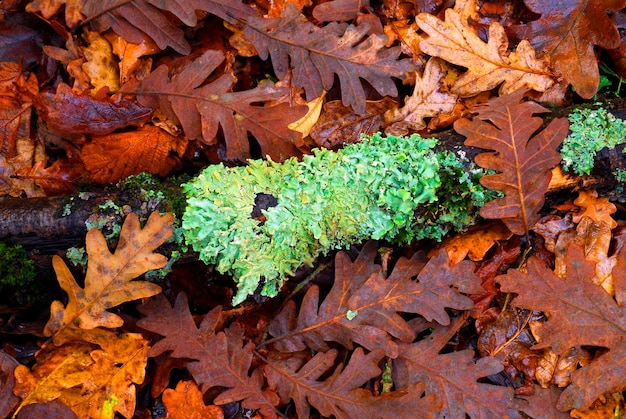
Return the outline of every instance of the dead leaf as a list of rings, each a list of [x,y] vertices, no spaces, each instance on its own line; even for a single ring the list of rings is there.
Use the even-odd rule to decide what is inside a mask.
[[[274,391],[263,388],[263,379],[259,370],[255,370],[249,375],[255,345],[250,342],[244,343],[243,329],[236,323],[222,333],[215,330],[220,317],[222,307],[218,306],[206,314],[198,328],[189,310],[186,296],[180,292],[173,308],[162,294],[138,308],[145,317],[136,324],[140,327],[165,337],[154,344],[148,355],[154,357],[171,350],[171,357],[186,358],[198,361],[189,363],[187,367],[203,391],[215,386],[229,388],[215,399],[214,403],[219,405],[240,400],[243,407],[251,409],[258,409],[263,416],[269,418],[279,417],[275,407],[278,403],[278,398]]]
[[[611,215],[615,213],[617,209],[613,203],[609,202],[608,198],[599,198],[596,190],[587,191],[583,191],[579,191],[578,197],[574,200],[574,204],[581,208],[581,211],[573,215],[572,220],[575,223],[579,223],[583,217],[589,217],[595,222],[603,222],[612,230],[618,225]]]
[[[120,85],[119,72],[117,63],[113,56],[113,52],[111,46],[107,40],[97,32],[89,31],[85,31],[84,36],[89,45],[82,50],[86,61],[81,65],[82,70],[89,78],[90,82],[93,87],[92,94],[96,94],[100,89],[105,88],[114,92],[118,90]]]
[[[323,90],[329,91],[333,84],[335,74],[339,77],[343,106],[351,106],[357,114],[364,114],[366,110],[366,96],[361,83],[360,78],[369,82],[381,96],[397,96],[397,89],[392,78],[401,78],[414,67],[408,59],[397,60],[401,50],[397,47],[383,48],[387,37],[379,35],[367,35],[371,25],[356,26],[334,22],[320,28],[307,21],[302,21],[300,13],[295,5],[288,4],[281,18],[266,19],[254,17],[249,18],[244,33],[257,50],[261,59],[267,59],[270,55],[276,76],[283,80],[289,68],[293,76],[292,83],[297,87],[304,87],[308,101],[320,96]]]
[[[513,389],[506,387],[476,382],[483,377],[502,371],[502,363],[494,357],[487,357],[476,360],[473,350],[466,350],[441,354],[439,353],[458,329],[464,324],[468,314],[464,314],[452,321],[449,326],[437,326],[427,338],[414,343],[399,343],[399,355],[393,365],[393,381],[397,389],[405,389],[412,384],[423,382],[426,386],[426,394],[446,395],[440,399],[443,405],[438,417],[452,418],[473,417],[511,418],[518,417],[513,402]]]
[[[454,265],[465,259],[466,255],[471,261],[481,261],[489,250],[495,245],[498,240],[507,240],[513,235],[505,225],[499,222],[493,222],[470,227],[467,231],[446,239],[435,249],[429,252],[429,257],[434,255],[442,248],[446,250],[450,261],[450,265]]]
[[[49,19],[53,16],[58,13],[62,6],[64,6],[65,21],[68,28],[73,29],[83,20],[83,16],[81,12],[81,8],[83,5],[84,0],[31,0],[26,6],[26,11],[30,13],[35,13],[40,12],[44,18]]]
[[[506,95],[520,89],[531,89],[542,92],[548,89],[554,82],[547,59],[536,59],[535,52],[527,40],[522,40],[518,45],[516,51],[508,53],[508,41],[503,27],[496,21],[489,26],[489,39],[487,43],[483,42],[465,20],[454,9],[445,9],[445,22],[430,14],[422,13],[416,17],[416,24],[430,36],[419,43],[419,47],[424,53],[441,58],[451,63],[468,68],[467,72],[461,76],[450,91],[461,97],[470,97],[482,91],[490,90],[500,85],[499,91],[500,95]]]
[[[8,417],[20,401],[13,393],[15,382],[13,371],[20,364],[14,358],[2,351],[0,351],[0,417]]]
[[[81,158],[84,163],[91,181],[102,184],[114,183],[121,179],[144,172],[166,176],[176,165],[177,160],[172,154],[183,155],[187,145],[186,138],[175,137],[159,128],[150,125],[146,125],[138,130],[101,136],[93,136],[91,142],[83,147],[81,151]]]
[[[599,346],[609,350],[595,358],[589,366],[580,369],[572,374],[572,383],[564,390],[557,404],[559,410],[581,409],[588,406],[603,393],[620,389],[626,386],[626,347],[623,343],[626,338],[626,316],[621,301],[616,301],[606,293],[604,289],[591,281],[595,273],[595,262],[585,260],[583,251],[578,245],[571,245],[567,253],[567,280],[562,280],[533,256],[527,262],[527,274],[511,268],[506,275],[498,277],[502,291],[517,293],[513,305],[527,309],[543,311],[548,317],[548,321],[538,326],[534,332],[539,337],[539,343],[534,348],[551,348],[556,354],[563,354],[572,347],[583,346]],[[626,255],[623,250],[618,256],[618,266],[623,266]],[[621,278],[616,283],[623,286],[623,271],[617,270],[613,273]]]
[[[39,115],[48,125],[53,130],[62,134],[93,134],[98,135],[109,134],[117,129],[132,125],[140,125],[149,120],[153,110],[142,106],[138,103],[124,98],[118,95],[103,99],[84,94],[78,95],[73,93],[68,85],[60,83],[55,94],[48,92],[42,92],[34,98],[34,105]]]
[[[579,95],[584,98],[590,98],[596,93],[599,82],[598,64],[595,53],[595,45],[605,49],[617,48],[620,41],[620,35],[615,25],[606,13],[611,10],[620,10],[626,6],[626,0],[595,0],[591,2],[584,0],[567,0],[556,3],[537,0],[524,0],[525,5],[533,12],[542,15],[539,19],[526,24],[510,27],[519,39],[529,40],[535,50],[544,51],[550,55],[552,64],[556,72],[563,76],[567,82],[571,83]]]
[[[569,125],[565,118],[554,118],[545,129],[533,136],[543,123],[541,118],[532,116],[549,110],[531,101],[523,101],[523,90],[515,93],[493,99],[485,104],[472,108],[477,116],[471,121],[462,118],[454,123],[455,131],[467,137],[465,144],[495,151],[477,155],[475,161],[479,166],[499,172],[499,174],[482,176],[480,183],[488,189],[504,191],[505,197],[490,202],[481,208],[480,214],[485,218],[500,218],[512,232],[519,235],[526,234],[540,218],[538,213],[543,204],[551,176],[551,169],[560,162],[561,157],[557,149],[567,134]]]
[[[441,409],[434,395],[422,396],[424,392],[423,383],[415,384],[405,391],[397,391],[375,396],[368,390],[360,388],[364,383],[380,374],[380,370],[377,365],[383,356],[383,350],[378,350],[365,354],[362,348],[357,348],[352,354],[349,362],[344,366],[341,362],[333,371],[333,366],[337,353],[336,349],[323,353],[319,353],[306,363],[295,357],[282,361],[269,362],[264,368],[270,387],[276,389],[283,404],[293,400],[299,418],[310,418],[310,405],[318,410],[323,417],[333,417],[340,419],[375,417],[382,415],[399,418],[409,417],[416,418],[428,418]],[[332,372],[327,379],[319,379],[330,370]]]
[[[379,131],[384,122],[383,114],[390,108],[397,106],[396,102],[389,98],[385,98],[379,101],[367,101],[365,114],[361,115],[356,114],[351,108],[344,106],[342,102],[338,100],[326,102],[323,106],[323,111],[319,119],[313,126],[310,134],[312,138],[318,146],[332,149],[337,148],[347,143],[351,143],[359,141],[361,135],[372,135]]]
[[[303,138],[308,136],[311,132],[311,131],[318,121],[324,102],[325,91],[321,96],[307,103],[309,109],[306,115],[305,115],[300,119],[288,125],[288,128],[291,130],[296,131],[301,133]]]
[[[68,295],[68,302],[66,306],[60,301],[54,301],[51,306],[50,318],[44,329],[45,336],[51,336],[72,325],[86,329],[90,329],[101,326],[110,328],[122,326],[123,320],[117,315],[106,311],[107,309],[128,301],[151,296],[159,293],[161,289],[158,285],[145,281],[131,281],[149,270],[164,267],[168,258],[153,252],[172,235],[173,215],[169,213],[162,216],[155,212],[151,214],[144,228],[140,229],[138,217],[133,213],[128,214],[121,231],[117,249],[112,255],[101,232],[95,229],[89,230],[86,237],[86,247],[89,258],[84,289],[79,286],[63,260],[57,256],[53,256],[53,264],[60,286]]]
[[[208,406],[204,404],[202,394],[196,385],[193,381],[181,381],[176,384],[176,389],[166,389],[162,397],[163,403],[167,411],[166,419],[224,419],[224,414],[223,409],[215,405]]]
[[[289,130],[288,125],[305,115],[307,111],[307,106],[290,106],[288,102],[290,91],[287,87],[276,87],[270,82],[266,82],[251,90],[229,93],[234,81],[233,75],[227,73],[218,77],[212,82],[200,87],[225,58],[222,52],[209,50],[200,57],[181,68],[176,75],[170,77],[167,66],[160,66],[151,74],[140,82],[129,82],[119,91],[137,94],[140,104],[163,111],[171,121],[180,122],[188,139],[201,139],[207,144],[216,145],[218,129],[221,125],[225,137],[227,158],[234,160],[238,159],[244,161],[251,157],[248,131],[257,139],[263,155],[269,155],[275,160],[281,161],[289,157],[301,154],[296,146],[300,141],[300,133]]]
[[[444,61],[434,58],[430,58],[426,64],[422,78],[416,74],[415,87],[413,93],[406,101],[404,106],[400,109],[396,108],[390,110],[385,113],[385,122],[389,125],[385,130],[386,133],[396,135],[406,135],[410,130],[414,131],[418,131],[426,127],[425,118],[452,112],[457,102],[457,97],[454,95],[442,90],[442,81],[448,68]]]
[[[443,325],[451,322],[445,308],[470,309],[473,305],[471,299],[460,293],[475,293],[483,290],[478,284],[479,278],[473,274],[473,263],[467,260],[450,268],[445,251],[426,263],[421,260],[421,254],[416,254],[412,259],[400,258],[389,276],[385,278],[379,265],[373,263],[376,252],[375,244],[370,243],[362,249],[361,253],[355,262],[351,262],[348,256],[340,251],[335,258],[335,284],[326,297],[320,304],[318,287],[313,286],[306,292],[297,318],[294,304],[290,301],[270,324],[269,331],[274,338],[265,343],[273,343],[281,352],[291,352],[310,348],[320,351],[328,350],[327,342],[334,341],[350,349],[355,342],[370,350],[383,349],[389,357],[395,358],[398,354],[396,343],[391,341],[390,336],[406,342],[412,341],[415,337],[414,331],[398,313],[413,313],[422,315],[427,320],[435,320]]]
[[[32,105],[32,97],[38,93],[38,81],[34,75],[27,76],[22,72],[21,65],[17,63],[8,62],[0,63],[0,153],[9,159],[16,156],[16,144],[19,139],[30,138]]]
[[[23,398],[18,409],[31,404],[48,402],[57,399],[67,406],[80,418],[113,418],[116,411],[126,418],[132,418],[135,411],[135,384],[141,384],[144,380],[148,348],[147,341],[139,334],[119,334],[103,329],[81,330],[75,329],[65,334],[58,347],[53,346],[37,354],[37,363],[31,371],[23,365],[18,366],[15,371],[16,386],[13,392]]]
[[[114,34],[105,34],[105,38],[110,42],[114,54],[118,56],[119,60],[120,83],[124,84],[133,77],[141,79],[149,74],[152,66],[152,58],[142,59],[141,57],[158,53],[160,50],[152,40],[148,38],[144,39],[140,44],[133,44]]]

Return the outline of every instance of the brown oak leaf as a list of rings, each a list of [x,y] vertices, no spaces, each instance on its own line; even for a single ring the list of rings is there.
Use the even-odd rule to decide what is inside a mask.
[[[58,13],[64,5],[65,22],[69,29],[74,29],[84,17],[81,12],[81,7],[83,6],[84,0],[32,0],[26,6],[26,11],[30,13],[40,12],[45,19],[49,19],[57,13]]]
[[[252,17],[248,19],[244,34],[254,45],[262,59],[267,59],[270,55],[276,76],[282,79],[290,72],[293,76],[292,83],[297,87],[304,87],[308,101],[321,95],[323,90],[330,90],[336,73],[340,81],[342,101],[345,106],[351,106],[357,114],[365,113],[366,98],[361,79],[368,81],[381,96],[396,96],[398,91],[392,78],[403,78],[405,72],[412,70],[414,66],[409,59],[398,60],[400,47],[385,48],[386,35],[367,35],[371,25],[367,24],[356,26],[333,22],[322,28],[302,19],[296,5],[288,4],[281,17],[267,19]]]
[[[543,311],[549,320],[533,329],[540,342],[532,348],[549,348],[558,354],[565,354],[571,347],[582,346],[594,346],[606,348],[606,352],[600,354],[587,366],[577,370],[572,375],[572,382],[561,395],[556,406],[561,411],[586,408],[603,393],[623,388],[626,384],[626,313],[623,287],[626,283],[626,252],[621,251],[618,256],[618,261],[613,273],[616,277],[615,286],[620,288],[616,301],[601,287],[592,282],[595,272],[595,263],[585,259],[582,249],[576,245],[571,245],[567,253],[567,278],[563,279],[557,276],[539,260],[534,257],[528,259],[526,274],[512,268],[504,275],[497,278],[503,292],[511,292],[519,294],[513,301],[514,305],[531,310]]]
[[[270,82],[264,83],[253,89],[241,92],[229,92],[234,82],[234,75],[224,74],[206,85],[202,85],[211,74],[223,61],[225,57],[221,51],[208,50],[201,56],[179,69],[176,75],[170,76],[167,66],[160,66],[152,73],[140,82],[128,83],[119,91],[135,93],[142,104],[163,111],[170,120],[181,124],[188,139],[201,139],[209,145],[215,144],[220,125],[225,136],[227,159],[238,159],[243,161],[251,157],[248,131],[256,138],[264,155],[269,155],[276,160],[283,160],[289,157],[300,154],[296,146],[301,138],[301,134],[288,128],[289,124],[296,121],[307,113],[307,106],[290,106],[288,102],[290,89],[286,87],[276,87]]]
[[[561,157],[557,149],[568,133],[568,121],[564,118],[554,118],[545,129],[535,134],[544,121],[533,114],[549,112],[547,109],[532,101],[523,101],[524,92],[520,90],[511,94],[492,99],[485,104],[473,108],[476,115],[472,121],[465,118],[454,122],[454,130],[467,137],[464,145],[477,147],[495,151],[476,155],[475,162],[482,167],[500,172],[499,174],[483,176],[480,180],[481,184],[489,189],[504,191],[505,197],[491,201],[481,208],[480,214],[485,218],[501,219],[512,232],[519,235],[528,234],[529,229],[541,218],[538,213],[542,206],[551,177],[551,169],[560,163]]]
[[[183,155],[187,146],[187,140],[181,136],[176,137],[157,127],[151,125],[147,125],[134,131],[117,133],[101,136],[92,136],[92,141],[82,148],[80,155],[91,181],[102,184],[114,183],[121,179],[144,172],[165,176],[176,166],[177,160],[172,151],[179,156]]]
[[[485,357],[474,361],[474,352],[470,350],[441,354],[439,353],[464,323],[467,317],[467,313],[455,319],[449,326],[436,326],[433,332],[426,338],[411,344],[399,343],[399,355],[393,365],[393,380],[397,389],[405,389],[412,384],[423,382],[426,386],[426,394],[436,394],[443,404],[439,417],[446,418],[480,417],[489,418],[519,418],[514,404],[512,388],[476,382],[479,378],[499,373],[503,368],[501,362],[493,357]]]
[[[15,383],[13,372],[14,370],[19,364],[14,358],[2,351],[0,351],[0,417],[8,417],[11,412],[12,412],[19,402],[19,399],[13,394],[13,390]]]
[[[329,294],[320,304],[318,287],[312,287],[307,291],[297,317],[295,313],[295,305],[290,301],[269,326],[275,347],[284,352],[302,350],[307,347],[322,351],[327,350],[327,342],[336,341],[350,350],[355,342],[370,350],[383,349],[392,359],[398,355],[396,343],[391,341],[390,335],[407,342],[415,339],[415,332],[398,313],[414,313],[443,324],[448,324],[450,320],[445,308],[470,309],[473,305],[471,299],[460,293],[474,293],[483,291],[479,284],[480,279],[473,273],[474,264],[467,260],[450,268],[446,252],[442,252],[426,264],[420,260],[420,253],[411,259],[400,258],[388,278],[384,276],[379,266],[373,263],[377,248],[371,244],[364,247],[356,261],[352,263],[346,253],[338,253],[335,259],[335,283]]]
[[[618,48],[620,41],[620,36],[617,28],[606,12],[612,10],[620,10],[626,6],[626,0],[562,0],[555,3],[541,0],[523,0],[527,7],[533,12],[541,15],[540,19],[510,28],[519,39],[529,40],[535,50],[544,51],[550,55],[553,68],[571,84],[582,98],[590,98],[596,93],[599,83],[599,73],[595,50],[595,45],[608,49]]]
[[[176,385],[176,389],[166,389],[162,397],[163,403],[167,411],[166,419],[224,419],[224,414],[223,409],[217,406],[212,405],[208,406],[204,404],[203,396],[196,384],[192,381],[181,381]]]
[[[118,96],[112,98],[98,99],[86,94],[79,95],[74,93],[68,85],[60,83],[55,93],[49,92],[42,92],[35,97],[33,102],[38,114],[52,130],[62,134],[89,134],[102,135],[111,133],[117,129],[132,125],[140,125],[150,119],[153,109],[142,106],[138,103]]]
[[[501,95],[511,93],[519,89],[532,89],[542,92],[548,89],[554,82],[548,60],[536,58],[535,51],[527,40],[520,41],[515,52],[507,52],[508,41],[503,27],[496,21],[489,26],[489,39],[487,43],[483,42],[475,31],[461,15],[453,9],[445,9],[445,22],[428,13],[421,13],[416,18],[416,23],[429,36],[418,44],[420,49],[429,55],[439,57],[451,63],[468,68],[467,72],[460,77],[450,90],[461,97],[468,97],[501,85],[499,91]]]
[[[333,370],[329,377],[321,380],[320,377],[328,373],[334,365],[337,354],[336,350],[316,354],[312,359],[305,363],[295,356],[283,361],[270,361],[264,368],[270,387],[276,389],[284,404],[293,399],[299,419],[310,417],[310,405],[318,410],[323,417],[333,417],[340,419],[385,417],[404,418],[432,418],[434,412],[439,411],[440,405],[433,394],[423,397],[424,387],[421,383],[409,386],[403,391],[395,391],[374,397],[371,391],[359,387],[382,372],[377,365],[384,355],[382,349],[365,354],[362,348],[357,348],[352,354],[349,361],[345,366],[341,363]]]
[[[155,212],[150,215],[144,229],[140,228],[138,217],[134,213],[130,213],[123,224],[117,248],[113,254],[109,251],[107,243],[101,232],[95,229],[89,230],[86,237],[86,249],[89,258],[84,289],[79,286],[63,260],[58,256],[53,256],[53,264],[60,286],[68,295],[67,305],[55,300],[51,306],[50,318],[44,329],[45,336],[51,336],[70,326],[78,326],[82,328],[89,329],[101,326],[110,328],[122,326],[123,321],[119,316],[105,310],[125,302],[148,297],[158,293],[162,290],[158,285],[145,281],[131,281],[149,270],[164,267],[167,261],[166,256],[153,252],[173,234],[173,215],[169,213],[162,216]]]
[[[86,0],[82,9],[87,19],[98,32],[103,33],[110,28],[131,43],[140,44],[146,35],[150,37],[162,50],[167,47],[171,47],[181,54],[189,54],[191,50],[182,30],[168,17],[167,12],[171,13],[187,26],[193,27],[197,25],[196,10],[206,11],[215,15],[230,23],[237,23],[237,21],[254,14],[254,10],[238,0],[174,0],[170,1],[158,0]]]
[[[154,344],[149,353],[150,357],[155,357],[167,351],[171,351],[171,356],[196,360],[189,363],[187,367],[203,391],[216,386],[228,388],[213,401],[218,405],[236,401],[241,401],[243,407],[251,409],[259,409],[264,417],[275,418],[280,416],[274,406],[278,405],[278,396],[272,391],[263,388],[264,380],[259,370],[255,370],[249,375],[255,346],[252,342],[244,343],[243,329],[236,322],[223,332],[216,332],[215,328],[220,319],[221,307],[217,306],[205,316],[198,327],[190,313],[185,294],[180,292],[173,308],[162,294],[137,308],[145,317],[136,324],[140,327],[165,337]]]

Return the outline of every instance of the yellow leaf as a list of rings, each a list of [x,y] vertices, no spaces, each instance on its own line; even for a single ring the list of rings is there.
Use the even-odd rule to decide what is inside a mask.
[[[108,87],[110,91],[117,91],[119,88],[119,81],[118,66],[113,56],[112,48],[108,41],[97,32],[86,31],[85,37],[89,45],[83,52],[86,60],[81,66],[84,73],[88,75],[93,88],[91,93],[95,93],[103,87]]]
[[[48,402],[57,399],[72,410],[80,418],[113,419],[116,411],[126,418],[131,418],[135,411],[136,393],[135,384],[141,384],[145,377],[145,370],[149,348],[148,343],[140,334],[132,333],[120,334],[104,329],[83,330],[74,328],[68,330],[60,341],[60,346],[51,345],[37,354],[37,362],[32,371],[21,365],[17,367],[14,374],[16,379],[14,394],[24,397],[17,411],[29,404]]]
[[[323,104],[323,100],[326,93],[324,90],[321,95],[317,98],[307,103],[309,110],[303,117],[298,120],[294,122],[289,124],[288,127],[291,130],[296,131],[301,133],[303,138],[308,136],[310,133],[314,124],[318,121],[322,108]]]
[[[114,254],[110,253],[105,239],[101,232],[95,229],[89,230],[86,237],[86,247],[89,258],[84,289],[78,285],[63,260],[57,256],[53,256],[53,266],[62,289],[68,294],[67,307],[59,301],[52,302],[50,318],[44,329],[45,336],[51,336],[72,325],[87,329],[91,329],[99,326],[113,328],[121,326],[124,321],[118,316],[105,310],[131,300],[149,297],[158,294],[161,290],[158,285],[145,281],[130,281],[148,271],[166,266],[167,258],[153,251],[172,235],[173,215],[169,213],[163,216],[155,212],[151,214],[144,228],[140,229],[138,217],[133,213],[128,215],[120,233],[119,243]]]
[[[428,13],[420,13],[415,19],[420,28],[430,36],[423,40],[419,44],[421,50],[427,54],[441,58],[451,63],[468,68],[468,71],[461,76],[452,88],[452,92],[462,97],[472,96],[480,92],[490,90],[501,84],[500,96],[520,89],[532,89],[542,92],[548,89],[554,82],[547,59],[536,59],[534,50],[526,39],[519,43],[516,52],[507,52],[508,41],[502,25],[494,21],[489,28],[489,39],[487,43],[483,42],[472,27],[454,9],[445,9],[445,22]]]

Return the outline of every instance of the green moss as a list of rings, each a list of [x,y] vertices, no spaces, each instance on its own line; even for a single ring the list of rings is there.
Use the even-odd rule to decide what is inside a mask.
[[[311,264],[316,257],[367,239],[383,239],[400,244],[426,238],[440,240],[449,230],[460,230],[473,222],[478,206],[494,197],[494,193],[486,191],[476,182],[482,172],[466,168],[469,162],[451,153],[434,151],[436,140],[418,137],[383,137],[377,134],[335,152],[319,148],[301,160],[291,159],[279,164],[271,161],[251,160],[247,167],[227,168],[221,164],[208,167],[193,181],[182,185],[188,196],[188,205],[182,220],[186,242],[200,253],[200,260],[214,265],[219,272],[231,274],[238,285],[238,291],[233,301],[237,305],[262,284],[261,294],[269,296],[276,295],[287,275],[291,275],[302,264]],[[269,205],[260,205],[264,199]]]
[[[34,281],[36,274],[34,263],[28,256],[25,250],[20,245],[12,246],[0,243],[0,290],[1,300],[12,305],[26,305],[32,303],[36,299],[37,295],[34,285]]]
[[[586,108],[573,110],[568,117],[570,124],[570,133],[564,141],[561,150],[562,165],[565,171],[572,171],[580,176],[590,174],[594,166],[594,160],[596,153],[605,147],[612,148],[619,144],[625,142],[626,132],[626,122],[613,116],[605,108],[593,109]]]

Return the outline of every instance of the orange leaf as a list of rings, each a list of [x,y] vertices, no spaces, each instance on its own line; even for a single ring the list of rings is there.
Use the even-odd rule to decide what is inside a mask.
[[[92,136],[92,142],[84,147],[81,152],[81,156],[88,172],[91,180],[102,184],[115,182],[128,176],[146,172],[163,176],[167,175],[176,165],[176,159],[170,155],[170,151],[175,151],[178,155],[182,155],[187,145],[187,139],[176,137],[156,127],[148,125],[135,131],[111,134],[104,136]]]
[[[598,198],[597,191],[593,190],[594,191],[580,191],[578,196],[574,202],[575,205],[581,207],[581,211],[573,216],[572,220],[576,223],[580,222],[582,218],[586,216],[590,218],[595,222],[604,222],[612,230],[617,226],[617,222],[610,215],[616,212],[616,206],[610,202],[607,198]]]
[[[512,234],[500,221],[487,224],[474,227],[465,232],[449,238],[445,240],[442,244],[435,249],[429,252],[429,257],[437,254],[439,248],[444,248],[449,256],[451,266],[457,264],[468,256],[471,261],[478,261],[482,260],[484,256],[493,246],[497,240],[506,240],[510,238]]]
[[[16,153],[16,144],[19,139],[31,138],[30,130],[32,107],[32,98],[38,91],[38,82],[33,73],[27,78],[22,72],[21,64],[12,62],[4,62],[0,64],[0,153],[9,158],[14,157]]]
[[[499,174],[483,176],[480,181],[483,186],[493,190],[502,190],[506,197],[491,201],[481,208],[480,214],[485,218],[500,218],[512,232],[519,235],[526,234],[539,218],[538,212],[542,207],[551,177],[551,169],[559,163],[561,159],[557,149],[568,132],[568,121],[563,118],[554,118],[543,131],[530,138],[541,127],[543,120],[533,114],[548,112],[547,109],[531,101],[523,101],[524,90],[507,95],[499,97],[474,108],[477,115],[472,121],[464,118],[455,122],[454,127],[457,132],[467,137],[465,145],[496,151],[478,155],[475,159],[476,163],[482,167],[500,172]]]
[[[192,381],[180,381],[177,385],[175,390],[167,389],[163,394],[162,400],[167,410],[167,414],[166,418],[171,419],[224,419],[224,414],[222,408],[214,405],[208,406],[204,404],[202,394],[195,383]]]
[[[116,411],[127,418],[131,418],[135,410],[135,384],[143,383],[149,347],[148,342],[139,334],[132,333],[120,334],[104,329],[83,330],[71,329],[57,347],[52,345],[37,354],[37,363],[33,368],[32,372],[22,365],[17,367],[14,374],[16,381],[14,392],[23,398],[18,411],[25,406],[36,403],[44,403],[57,399],[72,410],[80,418],[113,418]]]
[[[172,235],[173,215],[169,213],[163,216],[153,212],[142,230],[137,216],[132,212],[127,217],[120,234],[119,244],[114,254],[110,253],[105,239],[101,232],[93,228],[86,235],[86,247],[89,258],[84,289],[78,285],[63,260],[57,256],[53,256],[53,263],[60,285],[68,295],[68,302],[66,307],[59,301],[54,301],[51,306],[51,316],[43,332],[48,336],[55,334],[70,325],[76,325],[82,328],[89,329],[100,326],[112,328],[121,326],[124,322],[120,317],[105,310],[125,302],[147,297],[157,294],[161,291],[160,287],[147,281],[130,281],[149,270],[161,268],[167,263],[167,257],[153,252]]]

